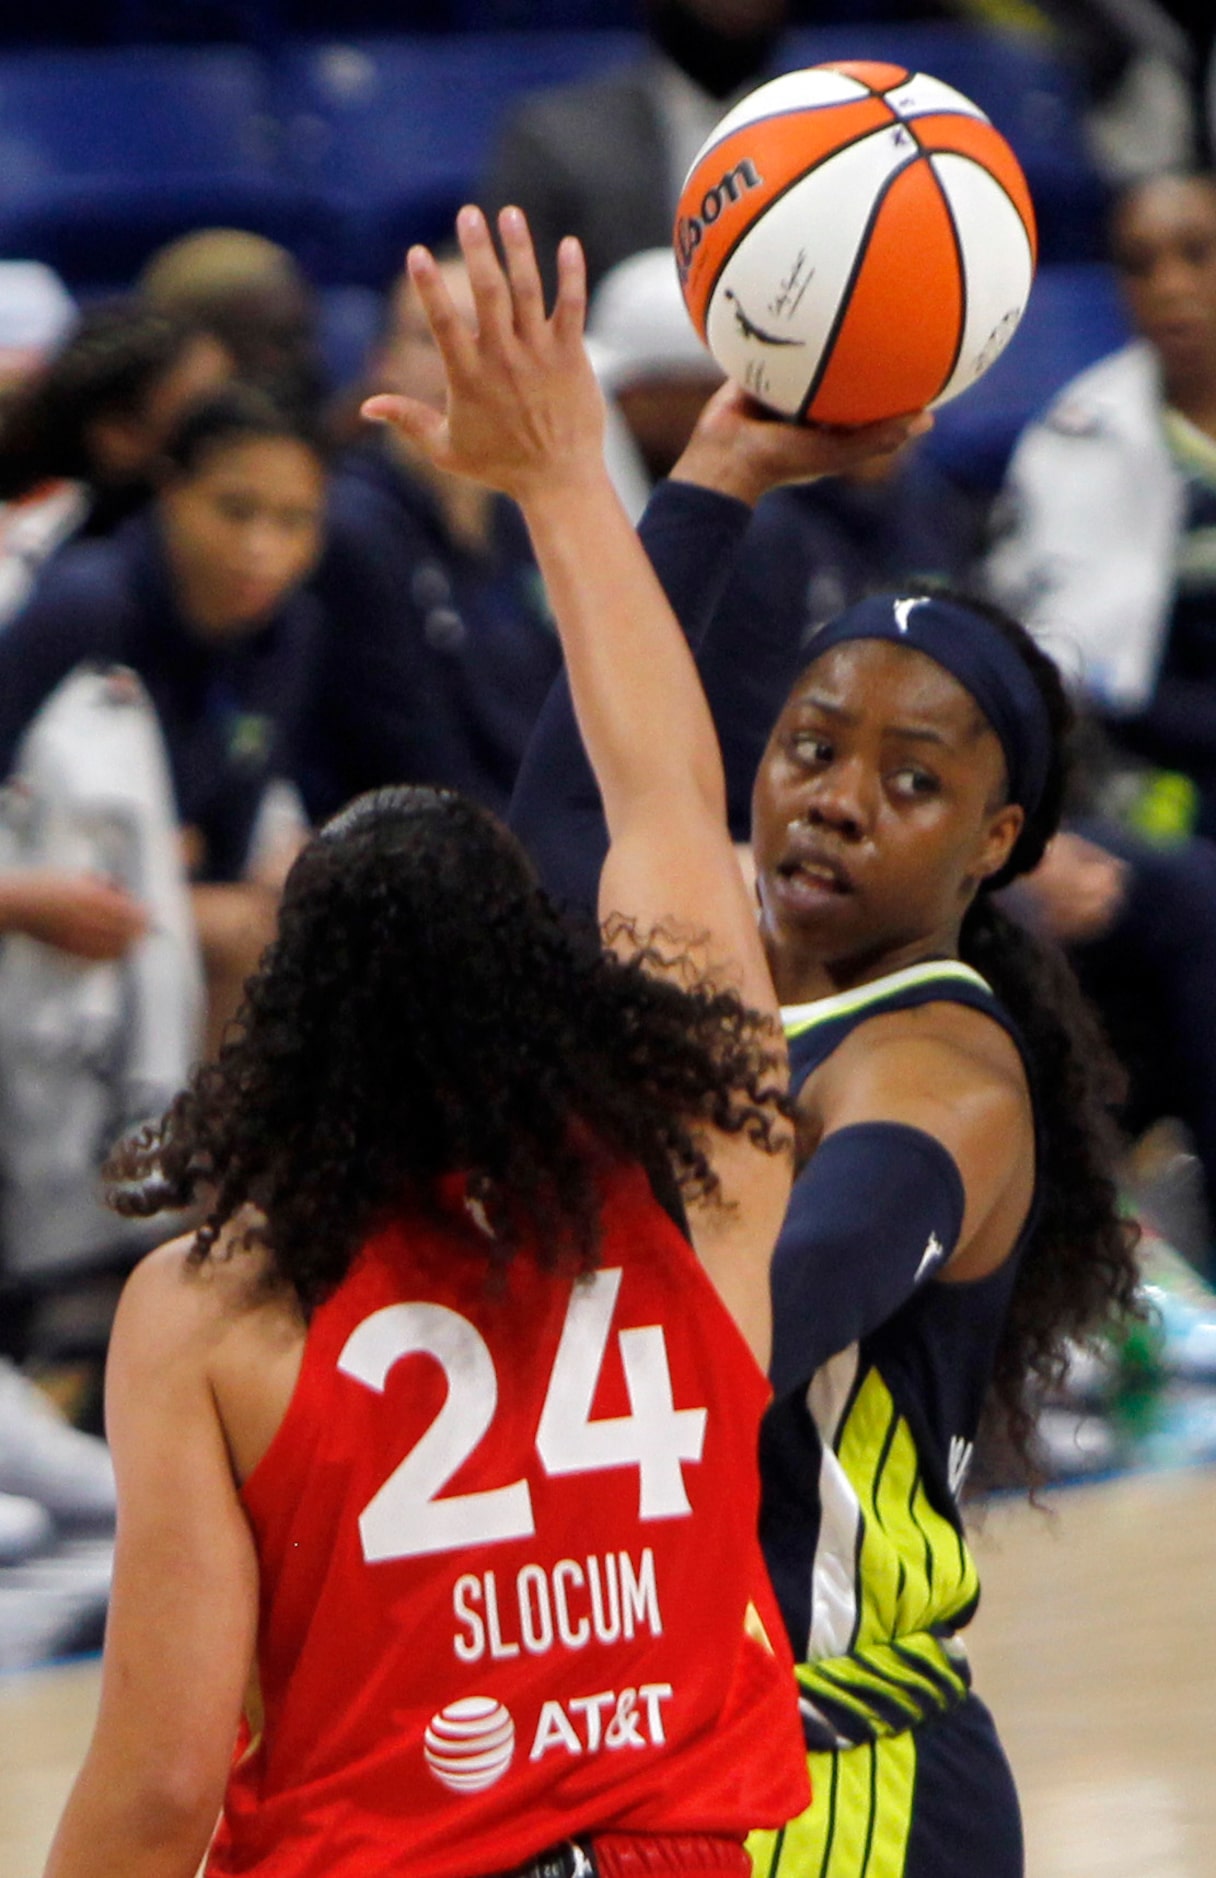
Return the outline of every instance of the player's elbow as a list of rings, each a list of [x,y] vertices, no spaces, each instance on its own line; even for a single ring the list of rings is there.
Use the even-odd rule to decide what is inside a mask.
[[[214,1830],[222,1803],[224,1780],[209,1760],[186,1753],[164,1758],[140,1770],[131,1783],[127,1798],[128,1829],[131,1841],[146,1851],[178,1856],[191,1872],[195,1871]]]

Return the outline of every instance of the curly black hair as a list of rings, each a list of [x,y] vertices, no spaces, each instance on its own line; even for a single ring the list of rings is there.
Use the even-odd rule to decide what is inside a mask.
[[[993,901],[1000,888],[1033,871],[1058,828],[1068,788],[1075,715],[1058,668],[1022,625],[985,598],[957,589],[926,584],[916,592],[955,602],[988,620],[1017,652],[1040,693],[1052,734],[1052,759],[1040,802],[1027,817],[1006,865],[984,884],[963,920],[959,955],[989,982],[1024,1042],[1038,1133],[1038,1199],[1035,1226],[1023,1250],[993,1377],[982,1445],[989,1455],[1007,1452],[1025,1475],[1033,1476],[1033,1433],[1037,1399],[1062,1376],[1069,1344],[1141,1313],[1136,1297],[1138,1228],[1120,1212],[1115,1171],[1121,1146],[1116,1119],[1127,1081],[1061,949],[1031,933]]]
[[[469,1228],[491,1274],[527,1246],[546,1269],[588,1269],[598,1257],[601,1175],[621,1160],[643,1165],[659,1195],[712,1196],[717,1186],[703,1130],[742,1132],[775,1151],[786,1136],[783,1098],[766,1021],[712,982],[660,979],[647,970],[648,938],[626,959],[606,949],[596,928],[573,928],[540,888],[521,846],[490,814],[453,792],[396,786],[357,799],[304,848],[287,879],[277,935],[248,984],[243,1005],[214,1062],[199,1069],[160,1122],[116,1150],[106,1170],[108,1200],[119,1212],[141,1215],[202,1200],[205,1216],[191,1254],[201,1262],[245,1206],[259,1208],[269,1266],[308,1312],[340,1283],[371,1232],[412,1208],[433,1214],[442,1175],[461,1173],[491,1235]]]

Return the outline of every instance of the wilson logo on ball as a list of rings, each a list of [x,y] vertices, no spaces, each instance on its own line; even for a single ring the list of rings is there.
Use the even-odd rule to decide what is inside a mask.
[[[737,202],[744,192],[762,187],[763,179],[750,159],[745,159],[718,178],[717,182],[705,189],[695,213],[680,214],[676,226],[676,249],[680,272],[683,277],[707,229],[717,223],[725,207]]]
[[[956,397],[999,357],[1025,311],[1037,257],[1034,213],[1025,180],[1009,145],[972,102],[942,81],[889,63],[847,62],[790,73],[759,88],[726,115],[696,157],[681,194],[673,236],[682,289],[694,324],[723,370],[778,413],[817,422],[853,426],[915,411]]]

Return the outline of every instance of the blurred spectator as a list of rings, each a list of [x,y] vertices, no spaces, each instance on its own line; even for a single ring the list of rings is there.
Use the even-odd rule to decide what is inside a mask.
[[[1000,533],[987,569],[996,596],[1023,617],[1070,669],[1118,754],[1114,787],[1144,815],[1159,816],[1163,804],[1178,803],[1171,832],[1216,834],[1216,445],[1216,178],[1168,176],[1133,187],[1118,204],[1114,224],[1115,258],[1139,340],[1072,381],[1018,443],[1000,507]],[[1188,787],[1163,786],[1156,769],[1184,774]]]
[[[158,251],[144,267],[137,284],[138,293],[150,306],[188,320],[210,333],[230,354],[240,377],[269,384],[280,397],[309,406],[318,405],[325,391],[314,293],[290,251],[264,237],[240,229],[210,228],[184,235]]]
[[[0,626],[21,607],[43,562],[73,534],[105,535],[149,498],[165,442],[189,405],[231,375],[231,357],[217,341],[193,325],[124,299],[88,307],[60,349],[12,391],[0,408],[0,618]]]
[[[330,545],[316,583],[330,623],[328,653],[308,747],[306,800],[314,818],[329,813],[356,792],[390,782],[419,781],[461,789],[495,811],[504,810],[531,726],[560,663],[558,645],[523,523],[514,505],[480,486],[436,472],[393,432],[377,430],[341,458],[333,480],[329,514]],[[403,274],[390,301],[389,323],[372,364],[373,386],[439,404],[445,378],[413,284]],[[472,300],[462,265],[451,261],[443,267],[448,289],[471,322]]]
[[[1081,821],[1054,841],[1038,871],[1017,888],[1017,909],[1022,917],[1063,944],[1131,1080],[1123,1120],[1130,1134],[1139,1135],[1165,1116],[1184,1122],[1201,1170],[1206,1212],[1207,1243],[1178,1241],[1210,1276],[1216,1273],[1210,1227],[1216,1222],[1216,846],[1202,838],[1160,850],[1104,821]]]
[[[643,251],[616,264],[601,281],[590,302],[587,325],[589,349],[609,406],[608,461],[618,493],[632,517],[638,519],[654,482],[669,473],[686,444],[705,401],[722,381],[722,372],[700,340],[685,307],[679,286],[671,245]]]
[[[1196,160],[1200,116],[1197,106],[1199,56],[1190,34],[1185,5],[1161,0],[1038,0],[1063,45],[1084,76],[1088,98],[1086,125],[1093,155],[1103,176],[1118,185]]]
[[[160,1113],[182,1085],[198,1053],[203,976],[181,860],[181,840],[167,755],[153,703],[131,670],[84,665],[58,683],[20,738],[9,782],[0,795],[0,929],[5,935],[0,951],[0,1239],[5,1277],[30,1309],[74,1276],[128,1265],[146,1243],[99,1205],[98,1170],[105,1151],[122,1132]],[[24,1347],[13,1330],[10,1347]]]
[[[301,587],[320,550],[325,477],[321,448],[309,423],[252,388],[234,384],[193,409],[165,449],[165,472],[154,504],[107,540],[75,543],[46,568],[26,608],[0,638],[0,775],[8,772],[22,731],[60,680],[83,661],[98,660],[132,667],[149,693],[163,731],[194,889],[193,906],[208,977],[211,1041],[232,1009],[241,983],[272,930],[276,883],[250,876],[254,834],[270,783],[292,769],[320,637],[320,604]]]
[[[643,15],[651,44],[644,59],[602,77],[552,89],[524,100],[507,120],[479,198],[490,214],[512,202],[526,212],[549,294],[553,291],[556,248],[562,235],[577,234],[584,246],[592,288],[613,265],[639,250],[669,244],[680,187],[698,149],[733,100],[764,77],[786,19],[786,0],[644,0]]]

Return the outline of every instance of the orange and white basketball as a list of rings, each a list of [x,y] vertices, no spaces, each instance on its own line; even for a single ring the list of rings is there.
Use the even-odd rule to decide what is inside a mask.
[[[1037,244],[1033,209],[1024,176],[1006,141],[971,101],[938,79],[891,64],[859,61],[820,66],[785,75],[761,87],[728,113],[698,153],[681,192],[674,237],[683,295],[695,325],[722,369],[771,409],[809,421],[852,426],[944,403],[970,386],[998,357],[1022,318],[1033,277]]]

